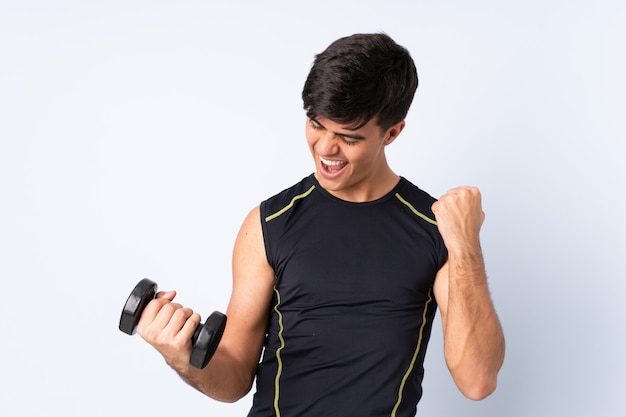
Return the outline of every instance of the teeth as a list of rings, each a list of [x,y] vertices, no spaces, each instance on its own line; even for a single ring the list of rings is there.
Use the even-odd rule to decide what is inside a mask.
[[[327,160],[321,157],[320,158],[321,162],[326,165],[329,166],[340,166],[345,164],[345,162],[341,161],[339,161]]]

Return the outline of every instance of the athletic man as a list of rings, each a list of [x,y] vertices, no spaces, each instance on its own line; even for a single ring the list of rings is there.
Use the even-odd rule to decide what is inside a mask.
[[[465,396],[478,401],[493,392],[504,355],[504,336],[490,297],[478,235],[484,218],[479,190],[471,187],[454,188],[437,201],[390,169],[384,151],[401,133],[418,83],[414,63],[408,52],[385,34],[360,34],[337,40],[316,57],[301,94],[306,112],[306,135],[316,172],[265,201],[248,214],[237,237],[233,257],[233,290],[227,312],[228,322],[221,343],[205,370],[190,367],[191,336],[201,317],[173,300],[176,292],[160,292],[144,311],[137,332],[157,349],[185,381],[207,395],[221,401],[236,401],[248,393],[256,378],[256,391],[249,417],[287,416],[413,416],[422,393],[423,361],[437,306],[443,323],[445,360],[456,384]]]

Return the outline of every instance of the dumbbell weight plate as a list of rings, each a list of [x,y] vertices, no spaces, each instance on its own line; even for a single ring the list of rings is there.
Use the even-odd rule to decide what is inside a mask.
[[[196,329],[192,337],[192,350],[190,360],[191,365],[199,369],[203,369],[207,364],[215,352],[224,332],[227,319],[225,315],[215,310],[209,317],[204,324],[200,324]]]
[[[145,307],[155,296],[158,287],[156,283],[144,277],[134,288],[127,300],[123,308],[119,324],[119,329],[123,332],[129,335],[135,334],[137,324]]]

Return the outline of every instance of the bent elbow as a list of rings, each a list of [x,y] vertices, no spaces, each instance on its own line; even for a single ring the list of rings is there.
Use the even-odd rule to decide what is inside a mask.
[[[204,393],[213,399],[225,403],[234,403],[240,400],[246,396],[251,390],[252,384],[243,384],[235,386],[230,386],[229,389],[222,388],[219,392]]]
[[[212,394],[204,393],[209,397],[217,401],[225,403],[234,403],[245,397],[250,390],[245,391],[234,391],[230,392],[210,393]]]
[[[477,381],[467,386],[463,387],[459,387],[463,395],[467,398],[474,401],[479,401],[484,399],[491,395],[495,391],[497,386],[497,382],[496,378],[490,378],[479,381]]]
[[[242,396],[229,396],[217,397],[213,396],[212,398],[217,401],[225,403],[234,403],[238,401],[244,397]]]

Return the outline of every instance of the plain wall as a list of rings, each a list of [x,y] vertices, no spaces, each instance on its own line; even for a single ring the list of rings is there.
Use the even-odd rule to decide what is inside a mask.
[[[625,180],[626,59],[624,52],[626,5],[621,1],[405,1],[231,2],[226,5],[203,1],[0,1],[0,311],[1,328],[0,415],[8,416],[247,415],[251,395],[232,405],[215,402],[185,385],[147,343],[117,331],[120,309],[133,285],[142,277],[151,277],[164,289],[177,289],[180,301],[207,316],[212,310],[226,310],[231,286],[231,253],[236,233],[246,213],[264,199],[303,178],[314,170],[305,142],[300,90],[314,56],[336,38],[359,32],[386,32],[412,52],[421,83],[403,133],[387,152],[393,169],[437,197],[456,185],[480,186],[487,217],[481,234],[492,295],[505,330],[508,352],[495,394],[480,403],[467,400],[456,390],[443,361],[440,322],[436,322],[425,365],[424,395],[418,416],[624,416],[625,338],[624,334]]]

